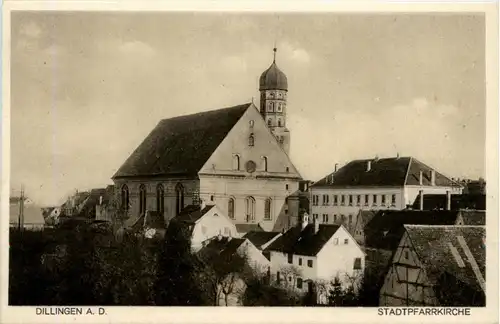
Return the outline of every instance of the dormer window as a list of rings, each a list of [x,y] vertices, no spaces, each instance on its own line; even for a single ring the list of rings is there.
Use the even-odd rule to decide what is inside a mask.
[[[251,134],[250,135],[248,139],[248,145],[253,147],[254,145],[255,140],[254,137],[253,133]]]
[[[252,120],[249,121],[249,126],[252,128],[254,125],[254,121]]]

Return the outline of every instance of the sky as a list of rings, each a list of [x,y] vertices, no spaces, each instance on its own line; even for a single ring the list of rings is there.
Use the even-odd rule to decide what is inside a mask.
[[[23,183],[27,195],[42,205],[57,204],[76,189],[82,190],[112,184],[111,176],[161,119],[184,114],[216,109],[258,100],[258,77],[272,62],[272,48],[277,45],[277,64],[289,79],[287,125],[291,132],[291,159],[305,179],[316,180],[333,171],[336,162],[341,166],[351,160],[375,157],[413,156],[451,177],[476,178],[485,176],[485,28],[483,15],[365,14],[272,14],[129,12],[13,12],[11,22],[11,190],[18,190]]]

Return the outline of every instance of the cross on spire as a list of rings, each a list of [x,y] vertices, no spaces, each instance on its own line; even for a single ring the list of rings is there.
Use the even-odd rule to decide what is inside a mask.
[[[274,51],[273,56],[273,63],[275,63],[276,57],[277,48],[276,47],[276,43],[274,48],[273,49],[273,53]]]

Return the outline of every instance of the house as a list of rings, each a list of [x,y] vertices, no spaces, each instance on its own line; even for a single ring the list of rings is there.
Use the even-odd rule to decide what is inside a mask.
[[[247,233],[252,232],[262,232],[265,230],[259,225],[261,224],[235,224],[236,229],[238,234],[237,233],[238,237],[242,237],[246,235]]]
[[[264,256],[270,260],[270,255],[269,251],[265,251],[268,246],[283,234],[280,232],[273,232],[257,231],[253,231],[248,233],[242,238],[248,239],[255,246],[261,251],[263,251]]]
[[[365,244],[365,240],[364,229],[366,226],[371,220],[379,211],[375,210],[360,210],[356,218],[356,222],[355,224],[350,231],[350,232],[359,244],[363,246]]]
[[[115,189],[114,185],[108,185],[105,189],[103,195],[99,197],[99,203],[95,207],[95,216],[96,220],[103,220],[113,222],[114,220],[113,214],[116,212],[116,206],[113,204],[115,196]]]
[[[183,209],[183,210],[179,215],[175,217],[175,220],[187,226],[191,229],[191,243],[193,251],[197,251],[203,247],[209,240],[219,235],[236,238],[238,235],[236,228],[232,221],[215,205],[189,205]]]
[[[197,204],[202,200],[207,204],[214,204],[236,224],[260,224],[266,230],[280,230],[291,224],[290,218],[298,217],[298,205],[294,205],[295,199],[286,204],[287,197],[297,191],[301,176],[289,157],[290,134],[286,122],[288,84],[286,77],[273,60],[272,65],[263,72],[259,80],[260,101],[258,109],[253,102],[230,107],[161,120],[158,124],[116,172],[112,178],[121,198],[121,203],[134,218],[147,210],[155,210],[164,215],[167,223],[187,206]]]
[[[376,210],[380,209],[401,210],[412,204],[419,193],[445,194],[449,192],[453,194],[462,192],[461,186],[436,170],[413,157],[401,157],[354,160],[337,170],[337,165],[334,171],[315,183],[311,187],[311,212],[314,218],[318,218],[321,223],[330,224],[336,224],[345,223],[349,230],[358,221],[354,218],[359,214],[359,210]]]
[[[77,191],[76,191],[74,195],[69,196],[67,200],[61,205],[61,211],[63,215],[67,217],[78,216],[80,215],[82,210],[83,204],[87,199],[90,193],[86,191],[81,192]]]
[[[208,263],[214,258],[221,258],[217,261],[230,263],[232,255],[238,255],[245,258],[248,266],[255,271],[261,273],[265,272],[269,266],[269,260],[265,258],[260,250],[247,239],[241,238],[224,237],[221,235],[217,235],[206,242],[202,248],[198,252],[201,256],[205,255],[209,257]],[[219,285],[218,302],[218,306],[237,306],[242,305],[242,297],[246,288],[244,273],[230,273]]]
[[[9,226],[13,228],[19,228],[21,222],[23,229],[34,230],[42,230],[45,225],[45,220],[44,220],[42,207],[37,204],[31,199],[27,197],[20,198],[22,197],[11,196],[9,199]]]
[[[301,293],[316,289],[320,303],[325,303],[329,285],[332,280],[338,278],[344,287],[352,284],[355,290],[363,274],[365,254],[343,225],[320,224],[316,221],[310,225],[307,213],[300,224],[287,231],[268,246],[265,251],[269,252],[271,264],[270,272],[272,281]]]
[[[102,203],[103,198],[106,193],[106,188],[96,188],[90,190],[86,196],[86,197],[82,202],[79,207],[79,211],[78,216],[85,217],[91,219],[96,219],[96,206]]]
[[[486,194],[454,194],[450,195],[444,194],[423,194],[423,200],[422,197],[419,193],[412,206],[412,209],[431,210],[447,209],[450,210],[469,209],[474,210],[486,210]]]
[[[380,306],[485,306],[485,254],[485,226],[440,226],[406,225],[404,234],[392,259],[390,267],[380,292]]]
[[[53,207],[48,207],[42,208],[42,215],[44,219],[45,223],[45,225],[49,226],[53,226],[59,223],[59,218],[61,215],[61,207],[57,206]]]

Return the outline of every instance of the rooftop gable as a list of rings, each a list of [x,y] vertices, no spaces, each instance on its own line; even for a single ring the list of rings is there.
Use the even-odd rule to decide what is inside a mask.
[[[242,105],[161,120],[158,124],[117,171],[112,178],[142,176],[169,175],[196,175],[210,157],[243,114],[252,104],[248,103]]]
[[[281,232],[276,232],[256,231],[253,231],[249,232],[245,235],[242,237],[247,239],[251,242],[258,248],[259,248],[276,238],[277,236],[281,235]]]

